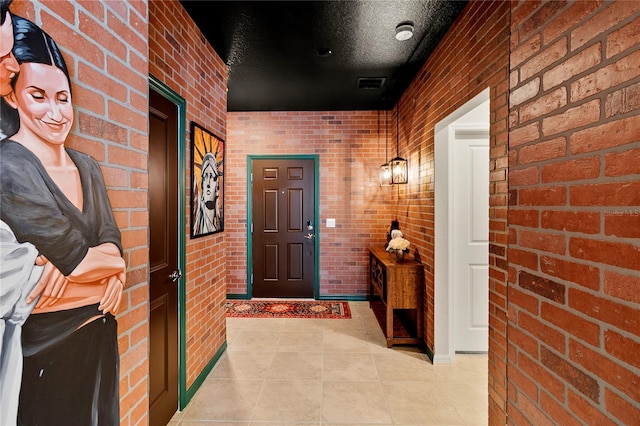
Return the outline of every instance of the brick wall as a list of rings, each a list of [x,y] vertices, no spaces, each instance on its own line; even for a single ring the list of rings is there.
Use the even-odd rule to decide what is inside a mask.
[[[227,68],[202,35],[178,0],[149,2],[149,72],[185,99],[186,105],[187,133],[189,122],[194,121],[221,138],[226,139],[226,87],[228,76]],[[185,231],[187,236],[185,277],[186,283],[186,382],[188,388],[212,359],[226,340],[226,327],[224,314],[225,290],[225,236],[229,233],[225,224],[225,232],[192,240],[188,237],[190,226],[189,202],[186,206],[187,227]],[[187,184],[185,194],[190,194],[191,170],[187,168],[185,180]],[[230,211],[225,204],[226,220]],[[187,150],[191,138],[187,134]],[[188,151],[185,158],[191,158]],[[230,168],[227,163],[225,171]]]
[[[508,411],[510,424],[636,424],[640,415],[640,277],[640,3],[631,1],[604,2],[521,2],[512,4],[511,40],[509,170],[509,278]]]
[[[400,152],[414,166],[410,185],[391,188],[377,187],[377,171],[384,154],[384,130],[377,132],[377,112],[230,113],[227,153],[226,232],[188,242],[187,290],[188,384],[192,383],[224,340],[223,302],[225,273],[230,293],[246,292],[246,223],[246,154],[320,154],[321,219],[337,217],[337,229],[322,229],[321,264],[323,294],[362,294],[366,293],[366,246],[383,242],[385,226],[396,213],[406,234],[425,256],[427,343],[433,348],[433,126],[484,88],[491,86],[490,346],[489,385],[490,424],[505,424],[506,366],[509,362],[508,411],[510,424],[581,424],[634,423],[640,415],[639,339],[640,203],[639,51],[640,14],[638,2],[470,2],[400,102]],[[147,208],[147,76],[149,72],[187,99],[187,118],[226,138],[226,69],[177,2],[149,2],[147,28],[147,2],[38,2],[15,0],[11,10],[38,23],[60,43],[71,71],[77,117],[68,145],[90,154],[100,162],[123,238],[128,269],[128,282],[119,322],[122,424],[144,424],[147,416],[148,215]],[[223,244],[237,247],[224,261]],[[511,40],[510,73],[506,53],[505,41]],[[511,175],[507,192],[506,167]],[[507,314],[507,269],[509,285]]]
[[[227,256],[227,291],[231,294],[247,294],[246,244],[247,240],[246,222],[247,218],[247,155],[274,155],[319,154],[320,225],[317,230],[320,240],[320,295],[355,295],[364,297],[368,292],[368,248],[373,244],[383,245],[385,241],[385,230],[392,218],[385,210],[384,193],[389,193],[391,188],[381,188],[378,183],[378,167],[384,162],[385,148],[385,125],[384,112],[360,111],[334,112],[257,112],[228,114],[228,139],[225,206],[226,214],[226,243],[233,248]],[[325,228],[326,217],[336,219],[336,228]]]
[[[506,290],[507,272],[506,249],[507,183],[506,179],[507,159],[509,31],[509,3],[500,1],[490,2],[471,1],[461,13],[398,103],[400,122],[400,153],[409,160],[410,173],[409,184],[400,186],[398,196],[390,201],[391,208],[398,213],[401,226],[408,238],[420,253],[425,269],[425,320],[426,344],[434,349],[434,298],[434,126],[486,88],[490,86],[490,163],[486,165],[490,171],[489,300],[489,411],[491,424],[505,425],[506,377]]]
[[[122,425],[145,423],[148,406],[147,389],[148,287],[147,136],[148,107],[147,98],[148,75],[147,60],[147,2],[36,2],[17,0],[11,5],[11,11],[36,23],[54,38],[61,48],[71,75],[75,118],[75,123],[66,145],[92,156],[100,163],[117,222],[121,231],[126,262],[128,266],[126,287],[120,313],[117,317],[119,325],[119,348],[121,356],[121,377],[120,384]]]

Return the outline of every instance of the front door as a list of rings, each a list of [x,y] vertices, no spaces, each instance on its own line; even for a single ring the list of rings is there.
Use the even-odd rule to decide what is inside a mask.
[[[489,137],[487,132],[463,129],[455,131],[453,158],[453,210],[452,214],[453,224],[453,275],[455,316],[454,323],[455,350],[459,352],[486,352],[488,348],[488,282],[489,194]]]
[[[311,159],[253,159],[252,164],[252,245],[253,297],[286,298],[313,298],[315,278],[315,238],[317,226],[314,222],[315,214],[315,161]]]
[[[178,269],[178,155],[177,151],[178,137],[178,120],[177,105],[150,89],[149,123],[150,127],[149,168],[148,183],[149,187],[150,207],[149,215],[150,241],[149,256],[150,272],[149,389],[150,426],[166,425],[178,409],[178,281],[181,275]]]

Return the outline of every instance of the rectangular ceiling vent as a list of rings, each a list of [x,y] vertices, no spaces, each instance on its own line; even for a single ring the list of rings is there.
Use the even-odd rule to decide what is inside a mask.
[[[384,77],[368,77],[366,78],[357,78],[357,89],[381,89],[387,79]]]

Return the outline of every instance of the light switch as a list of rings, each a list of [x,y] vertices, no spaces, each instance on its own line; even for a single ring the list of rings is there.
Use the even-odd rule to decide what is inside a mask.
[[[326,219],[326,227],[329,228],[335,228],[336,225],[335,218]]]

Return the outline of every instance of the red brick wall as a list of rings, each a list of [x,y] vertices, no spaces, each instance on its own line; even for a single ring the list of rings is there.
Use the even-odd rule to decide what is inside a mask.
[[[246,154],[320,154],[321,218],[337,217],[338,229],[322,229],[321,261],[323,294],[365,294],[366,286],[366,245],[382,243],[387,222],[398,212],[403,229],[424,255],[426,275],[427,343],[433,348],[433,125],[487,86],[491,86],[491,233],[489,394],[490,424],[505,424],[506,366],[509,362],[508,414],[511,424],[594,423],[634,423],[639,416],[638,337],[640,248],[639,105],[639,4],[635,2],[470,2],[400,102],[400,152],[419,168],[409,186],[380,189],[377,185],[377,169],[384,153],[384,135],[377,132],[376,112],[274,113],[230,114],[227,165],[238,166],[226,183],[227,220],[225,233],[188,242],[188,384],[192,383],[224,340],[222,305],[225,273],[231,294],[246,290],[245,258]],[[11,10],[38,23],[60,43],[71,70],[77,120],[68,145],[93,155],[101,164],[123,238],[128,269],[126,296],[119,319],[121,360],[122,424],[145,424],[147,415],[148,214],[146,201],[147,109],[147,76],[149,71],[187,99],[187,117],[225,138],[226,69],[177,2],[149,2],[149,25],[147,29],[147,2],[38,2],[15,0]],[[224,265],[223,244],[237,247]],[[507,68],[505,40],[511,40],[510,73]],[[509,284],[508,328],[506,312],[507,268]],[[510,171],[507,227],[507,165]]]
[[[512,4],[511,40],[509,170],[509,246],[508,411],[510,424],[637,424],[640,414],[640,241],[640,5],[635,1],[601,2],[522,2]]]
[[[384,113],[380,112],[380,133],[378,133],[378,113],[370,111],[330,112],[260,112],[228,114],[228,141],[226,177],[225,222],[227,246],[234,248],[227,254],[227,291],[231,294],[247,294],[246,244],[247,240],[246,222],[247,218],[247,155],[300,154],[315,154],[319,156],[320,225],[317,230],[320,238],[320,295],[351,295],[365,296],[368,292],[367,282],[368,270],[368,248],[373,244],[383,245],[385,241],[385,228],[392,218],[385,210],[384,193],[389,193],[392,188],[381,188],[378,183],[378,168],[383,162],[385,152]],[[325,228],[326,218],[336,218],[336,228]]]
[[[176,92],[186,100],[187,133],[189,122],[194,121],[221,138],[226,139],[226,87],[228,76],[227,68],[202,35],[187,13],[177,1],[149,1],[149,72]],[[226,336],[226,326],[224,314],[225,290],[225,237],[228,232],[225,225],[225,232],[192,240],[189,237],[190,218],[188,201],[186,207],[187,227],[185,231],[187,237],[186,258],[186,344],[187,388],[191,385],[225,342]],[[186,194],[190,194],[190,168],[185,179],[187,183]],[[190,139],[187,134],[187,151]],[[191,158],[188,150],[185,158]],[[229,213],[229,208],[225,205],[225,211]]]
[[[400,113],[400,153],[409,160],[410,173],[409,184],[399,187],[399,195],[391,201],[391,208],[398,213],[401,226],[408,238],[421,254],[425,269],[425,325],[427,346],[434,347],[434,299],[434,126],[486,88],[490,87],[490,163],[486,165],[490,171],[490,233],[489,310],[490,314],[489,351],[489,408],[491,423],[505,425],[506,377],[506,292],[507,271],[506,248],[507,185],[506,180],[507,159],[509,28],[510,3],[501,1],[489,2],[471,1],[461,13],[401,99],[398,105]]]
[[[109,195],[122,236],[126,262],[128,266],[126,288],[118,320],[121,373],[120,388],[122,425],[146,423],[148,404],[147,394],[148,382],[147,346],[148,280],[147,143],[148,113],[147,90],[148,83],[147,52],[147,2],[66,2],[52,1],[36,2],[17,0],[11,6],[12,12],[35,22],[53,37],[61,48],[71,75],[75,118],[74,126],[66,145],[93,156],[101,165]]]

